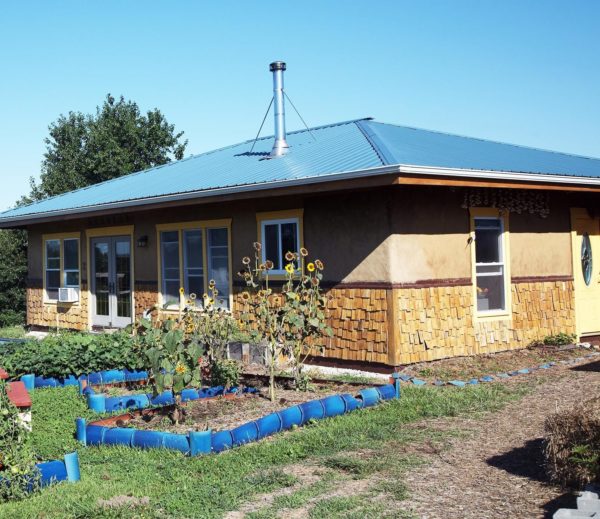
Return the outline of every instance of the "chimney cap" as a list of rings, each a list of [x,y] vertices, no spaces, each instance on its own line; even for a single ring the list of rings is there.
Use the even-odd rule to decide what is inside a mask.
[[[282,61],[275,61],[270,64],[270,71],[273,72],[277,70],[280,70],[285,71],[286,69],[286,63]]]

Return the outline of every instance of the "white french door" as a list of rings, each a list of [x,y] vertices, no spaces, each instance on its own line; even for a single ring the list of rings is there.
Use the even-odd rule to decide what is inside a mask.
[[[92,325],[104,327],[124,327],[132,323],[133,316],[132,305],[131,252],[131,237],[116,237],[100,237],[91,239],[91,289]]]

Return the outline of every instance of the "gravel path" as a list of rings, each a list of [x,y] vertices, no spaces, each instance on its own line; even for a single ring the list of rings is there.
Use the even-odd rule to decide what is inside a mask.
[[[427,424],[434,427],[459,429],[467,432],[466,436],[451,440],[449,448],[436,455],[429,456],[429,465],[409,473],[404,478],[409,488],[410,497],[403,503],[403,507],[423,519],[470,518],[484,519],[493,518],[528,519],[551,516],[554,511],[562,506],[572,506],[574,498],[547,482],[542,465],[542,444],[544,418],[558,410],[569,408],[583,400],[600,395],[600,361],[594,360],[583,365],[556,367],[552,376],[539,376],[538,384],[528,396],[498,412],[477,420],[457,419],[434,421]]]

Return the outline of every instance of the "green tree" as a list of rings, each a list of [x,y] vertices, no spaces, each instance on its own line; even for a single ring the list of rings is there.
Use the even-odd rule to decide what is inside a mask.
[[[27,236],[25,231],[19,230],[0,230],[0,327],[23,324],[25,319],[25,293],[27,273]]]
[[[144,116],[135,102],[126,100],[121,96],[119,100],[108,94],[102,106],[97,108],[95,114],[84,114],[80,112],[71,112],[67,115],[62,115],[49,126],[49,136],[45,139],[46,149],[43,160],[40,182],[31,179],[31,199],[38,200],[119,177],[130,173],[165,164],[173,159],[180,160],[183,156],[188,141],[182,141],[183,132],[176,132],[174,125],[168,123],[164,116],[158,109],[150,110]]]
[[[95,114],[84,114],[80,112],[69,112],[68,116],[62,115],[49,126],[49,136],[45,139],[46,149],[43,160],[40,181],[30,180],[31,193],[21,198],[16,205],[23,205],[75,189],[87,186],[183,158],[187,142],[182,140],[183,132],[177,132],[158,109],[150,110],[144,116],[135,102],[126,100],[122,96],[117,100],[108,93],[101,107],[97,107]],[[25,231],[0,231],[0,326],[23,324],[25,314],[25,292],[27,272],[27,237]]]

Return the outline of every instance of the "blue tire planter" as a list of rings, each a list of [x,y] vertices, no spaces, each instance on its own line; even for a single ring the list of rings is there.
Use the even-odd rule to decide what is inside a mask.
[[[382,400],[388,400],[392,399],[396,397],[396,387],[392,384],[387,384],[389,385],[380,386],[376,388],[378,392],[381,399]]]
[[[324,413],[325,417],[331,417],[340,415],[345,413],[347,408],[346,403],[342,395],[332,395],[321,400],[324,409]]]
[[[233,441],[233,446],[238,446],[258,440],[258,428],[256,422],[249,422],[231,430],[231,434]]]
[[[313,400],[300,404],[299,406],[302,412],[302,425],[306,423],[311,420],[316,420],[324,418],[325,414],[325,411],[322,404],[320,400]]]
[[[370,388],[364,389],[359,391],[359,394],[362,399],[363,403],[362,407],[368,407],[376,405],[379,401],[380,395],[376,388]]]
[[[256,424],[258,429],[258,439],[261,439],[265,437],[276,433],[282,431],[282,422],[279,413],[273,413],[256,420]]]
[[[131,446],[133,435],[136,429],[115,427],[116,428],[108,428],[104,435],[103,443],[107,445],[124,445]]]
[[[301,411],[300,406],[296,405],[282,410],[278,412],[280,417],[283,429],[289,429],[295,426],[299,426],[302,424],[303,416]]]
[[[144,449],[155,448],[159,448],[163,446],[163,437],[165,433],[157,431],[135,430],[131,440],[131,446],[140,448]]]
[[[225,450],[231,449],[233,446],[233,439],[230,431],[226,430],[224,431],[220,431],[212,434],[211,443],[213,453],[214,452],[221,452]]]

